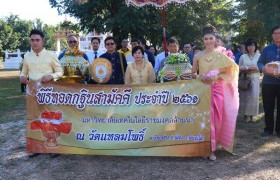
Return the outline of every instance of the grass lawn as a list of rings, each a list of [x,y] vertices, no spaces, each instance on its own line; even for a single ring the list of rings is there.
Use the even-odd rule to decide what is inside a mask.
[[[26,102],[25,99],[25,95],[21,94],[20,84],[18,74],[20,73],[17,71],[10,71],[0,70],[0,123],[22,120],[25,118],[25,106]]]

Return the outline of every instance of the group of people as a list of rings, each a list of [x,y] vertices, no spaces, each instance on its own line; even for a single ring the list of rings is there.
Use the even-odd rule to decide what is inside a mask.
[[[262,135],[267,136],[272,135],[274,131],[274,111],[275,101],[277,98],[277,118],[275,130],[280,138],[280,96],[280,79],[278,78],[279,72],[273,74],[269,73],[266,64],[272,61],[280,61],[280,27],[276,26],[272,31],[272,35],[274,43],[264,48],[260,56],[257,50],[257,43],[251,39],[246,43],[245,48],[247,53],[240,56],[239,67],[235,62],[224,50],[218,43],[218,38],[216,29],[210,25],[206,25],[202,32],[202,38],[205,49],[197,48],[192,50],[191,44],[184,44],[184,51],[192,61],[192,71],[193,77],[198,79],[211,87],[211,109],[210,113],[211,121],[211,155],[208,157],[212,160],[216,159],[214,152],[219,145],[228,150],[231,150],[233,146],[234,132],[238,111],[243,114],[246,120],[251,120],[258,112],[259,76],[261,71],[264,75],[262,86],[262,92],[266,126]],[[131,39],[132,51],[127,47],[128,41],[123,39],[121,49],[117,50],[116,42],[113,37],[108,37],[104,40],[106,52],[102,54],[98,51],[100,39],[96,38],[92,38],[91,42],[92,46],[92,50],[82,55],[90,64],[98,57],[104,58],[110,61],[112,65],[112,76],[107,84],[143,84],[156,82],[156,75],[163,66],[166,59],[164,52],[158,54],[155,59],[153,52],[153,47],[149,50],[145,49],[140,41],[136,39]],[[58,80],[63,74],[63,70],[60,65],[59,58],[64,57],[63,51],[58,58],[52,53],[44,49],[44,34],[38,30],[32,30],[30,34],[30,40],[32,51],[26,54],[24,57],[22,70],[20,76],[20,82],[26,84],[31,80],[46,82]],[[239,71],[247,74],[253,80],[250,89],[246,91],[238,91],[238,81]],[[168,40],[168,55],[179,52],[179,44],[175,37]],[[78,47],[78,37],[72,35],[67,38],[69,48]],[[239,93],[241,101],[239,109]],[[87,82],[91,83],[92,79]]]

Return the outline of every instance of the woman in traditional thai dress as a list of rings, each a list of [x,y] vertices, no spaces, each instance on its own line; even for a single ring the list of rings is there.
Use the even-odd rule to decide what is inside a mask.
[[[244,74],[245,72],[247,77],[250,77],[251,81],[251,84],[248,90],[239,90],[240,103],[239,112],[240,115],[244,115],[244,120],[248,122],[253,121],[253,116],[254,116],[258,115],[259,109],[259,95],[260,85],[259,78],[260,74],[257,65],[258,60],[260,56],[260,54],[257,50],[257,45],[255,41],[251,39],[248,39],[245,46],[247,53],[242,55],[239,60],[240,72]]]
[[[154,72],[152,64],[150,62],[143,59],[144,55],[144,50],[142,47],[138,46],[137,46],[132,49],[132,54],[135,60],[134,62],[128,65],[125,75],[125,84],[141,84],[154,83],[156,79],[155,76],[155,72]]]
[[[203,41],[206,49],[196,55],[195,54],[193,68],[194,77],[196,77],[196,73],[199,72],[198,78],[204,83],[211,85],[211,100],[210,121],[211,127],[210,131],[211,147],[211,153],[209,157],[210,160],[216,160],[216,157],[214,153],[218,145],[229,151],[232,151],[236,121],[238,110],[239,104],[237,84],[238,84],[238,79],[239,67],[227,56],[221,52],[215,49],[215,45],[216,39],[215,37],[216,31],[214,27],[210,25],[206,25],[203,30]]]

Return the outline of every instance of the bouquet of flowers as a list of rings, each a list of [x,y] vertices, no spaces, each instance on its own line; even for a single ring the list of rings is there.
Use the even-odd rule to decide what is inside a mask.
[[[167,59],[164,66],[159,73],[158,78],[160,78],[160,80],[162,83],[164,79],[168,81],[173,80],[177,78],[177,80],[185,79],[189,79],[192,77],[187,74],[191,74],[191,71],[192,67],[190,63],[190,60],[188,56],[184,54],[177,53],[175,54],[171,54]]]
[[[231,50],[227,50],[227,49],[223,47],[219,47],[218,51],[219,49],[220,51],[221,52],[227,56],[231,59],[234,60],[235,58],[235,57],[232,51]]]
[[[189,63],[190,65],[190,60],[188,56],[184,54],[176,53],[177,54],[172,54],[170,55],[165,63],[166,64],[176,64],[185,63]]]

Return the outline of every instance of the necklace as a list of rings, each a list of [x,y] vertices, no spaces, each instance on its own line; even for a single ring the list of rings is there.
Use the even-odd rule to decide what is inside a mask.
[[[253,60],[255,56],[256,53],[255,52],[253,56],[250,56],[249,52],[248,54],[247,54],[250,60]]]

